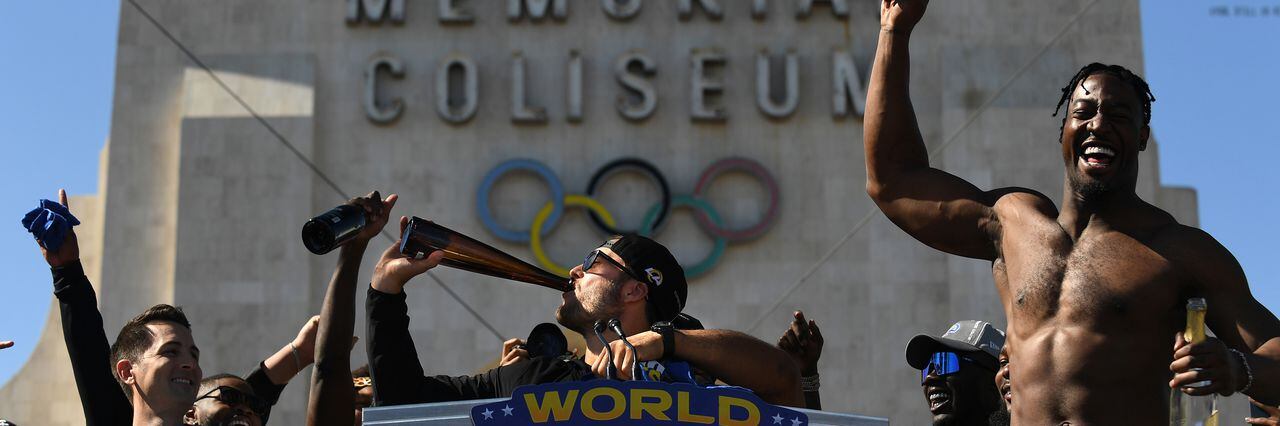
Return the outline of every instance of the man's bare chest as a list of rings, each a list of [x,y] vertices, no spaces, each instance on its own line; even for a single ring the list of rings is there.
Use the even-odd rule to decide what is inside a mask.
[[[1119,232],[1085,232],[1075,242],[1059,229],[1050,228],[1022,234],[1025,238],[1005,238],[1001,259],[993,271],[1014,320],[1040,321],[1058,319],[1080,324],[1165,314],[1181,298],[1183,284],[1172,263],[1159,248]]]

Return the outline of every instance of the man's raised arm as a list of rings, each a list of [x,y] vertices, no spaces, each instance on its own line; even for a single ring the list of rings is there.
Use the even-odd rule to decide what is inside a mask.
[[[917,239],[936,249],[967,257],[993,259],[997,256],[993,241],[995,222],[992,207],[995,195],[984,193],[973,185],[953,175],[930,167],[928,156],[909,96],[909,41],[912,30],[921,18],[928,4],[928,0],[881,0],[881,29],[867,97],[864,127],[865,155],[867,166],[867,192],[889,219]]]
[[[368,242],[378,234],[386,224],[398,197],[393,194],[384,199],[375,191],[369,195],[351,200],[348,204],[363,208],[368,222],[356,237],[341,248],[336,269],[326,292],[321,309],[314,345],[314,368],[307,412],[307,425],[349,425],[354,423],[355,392],[352,385],[350,354],[355,321],[355,292],[360,263]]]
[[[46,249],[43,242],[39,243],[41,251],[52,270],[55,296],[58,300],[64,338],[85,417],[85,423],[89,425],[119,425],[131,423],[133,414],[129,400],[109,368],[111,357],[110,346],[104,330],[103,320],[97,304],[96,294],[85,273],[79,257],[78,242],[74,229],[67,229],[65,239],[55,250]],[[69,211],[67,197],[64,190],[59,190],[59,203]]]

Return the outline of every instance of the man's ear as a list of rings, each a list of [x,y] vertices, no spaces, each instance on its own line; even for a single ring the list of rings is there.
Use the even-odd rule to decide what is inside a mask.
[[[136,379],[133,374],[132,369],[132,362],[127,359],[120,359],[115,365],[115,374],[120,381],[127,385],[132,385],[136,383]]]
[[[643,301],[647,299],[648,287],[642,282],[633,279],[628,282],[626,290],[623,292],[624,302]]]
[[[1150,134],[1150,127],[1144,125],[1141,131],[1140,136],[1139,151],[1145,151],[1148,141]]]

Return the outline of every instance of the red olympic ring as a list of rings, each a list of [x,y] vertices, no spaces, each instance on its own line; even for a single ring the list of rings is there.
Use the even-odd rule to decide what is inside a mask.
[[[757,223],[741,229],[728,229],[717,226],[703,210],[695,210],[695,219],[701,228],[712,235],[732,241],[752,240],[764,234],[774,222],[778,213],[780,191],[777,182],[769,172],[759,163],[749,159],[738,157],[730,157],[718,161],[707,168],[699,178],[693,194],[694,198],[706,199],[705,192],[715,178],[724,173],[733,171],[744,172],[759,179],[769,194],[769,203],[764,217]]]

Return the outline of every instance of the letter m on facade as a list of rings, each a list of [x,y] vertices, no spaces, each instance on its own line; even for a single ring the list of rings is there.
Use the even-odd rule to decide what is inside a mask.
[[[357,25],[362,19],[372,24],[380,24],[385,20],[389,20],[395,24],[403,24],[405,15],[405,0],[347,0],[346,21],[348,25]]]
[[[542,19],[548,14],[549,8],[552,18],[558,21],[562,21],[566,19],[567,15],[567,0],[507,0],[507,16],[509,21],[514,22],[521,20],[524,16],[526,11],[531,21],[537,21]]]

